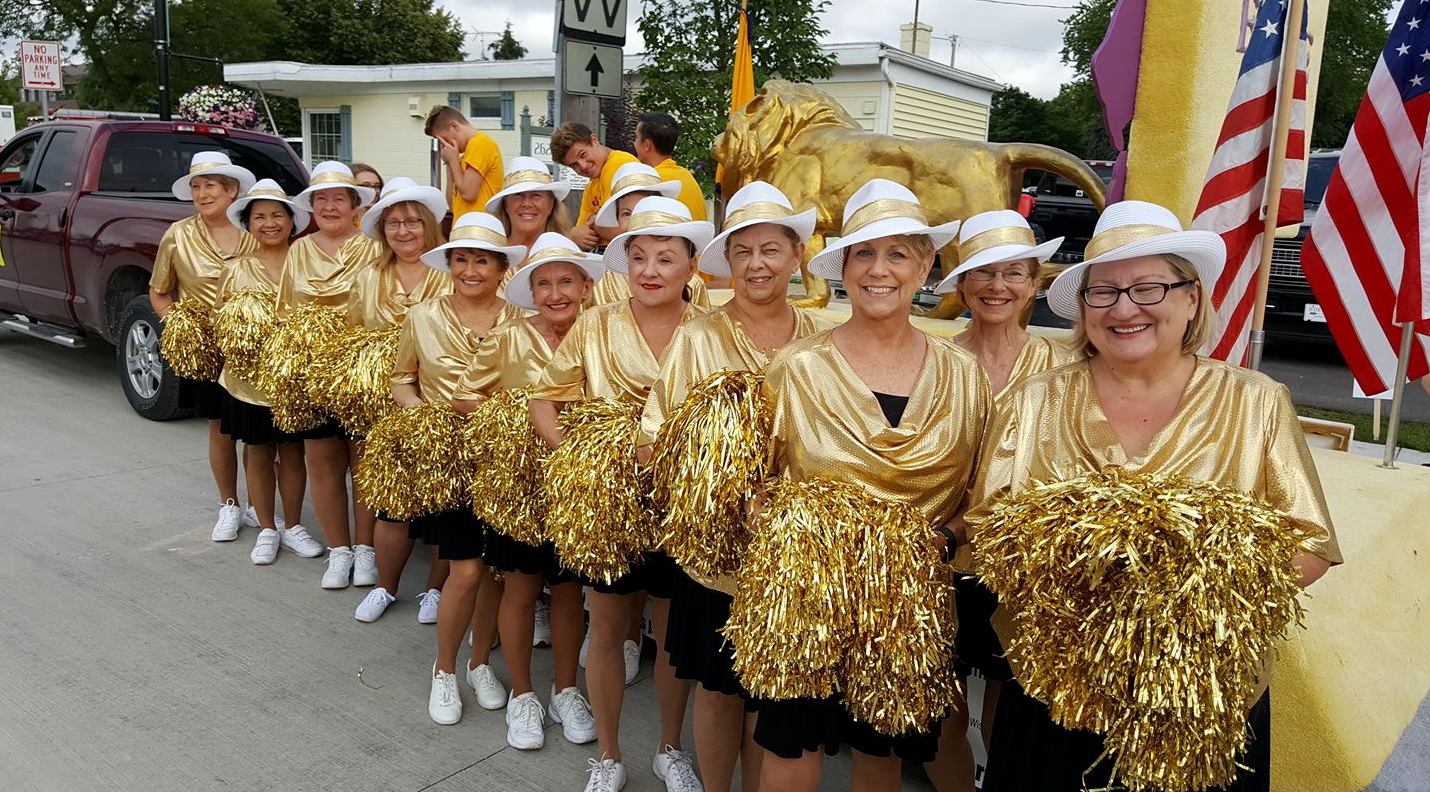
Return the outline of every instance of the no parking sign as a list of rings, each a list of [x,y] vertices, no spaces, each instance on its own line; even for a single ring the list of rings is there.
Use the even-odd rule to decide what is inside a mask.
[[[22,88],[30,90],[57,91],[63,91],[63,81],[61,65],[61,53],[59,43],[54,41],[38,41],[26,40],[21,42],[20,56],[22,71]]]

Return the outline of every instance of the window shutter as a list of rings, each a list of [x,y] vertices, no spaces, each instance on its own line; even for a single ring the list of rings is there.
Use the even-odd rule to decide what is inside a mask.
[[[514,91],[502,91],[500,97],[501,128],[505,130],[515,129]]]
[[[340,110],[340,125],[341,141],[340,158],[342,162],[349,163],[353,161],[352,146],[352,132],[351,109],[350,105],[341,105]]]

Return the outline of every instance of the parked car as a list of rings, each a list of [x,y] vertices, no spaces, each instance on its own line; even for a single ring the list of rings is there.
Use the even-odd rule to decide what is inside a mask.
[[[1274,239],[1269,275],[1265,327],[1269,338],[1303,342],[1334,343],[1320,307],[1301,268],[1301,249],[1321,203],[1341,152],[1337,149],[1310,152],[1307,161],[1307,173],[1304,194],[1304,222],[1295,238]]]
[[[159,354],[160,323],[149,302],[148,281],[159,242],[170,224],[193,213],[192,206],[171,196],[171,184],[186,173],[194,152],[219,149],[260,178],[273,178],[291,195],[306,186],[306,172],[292,150],[280,139],[266,134],[185,122],[87,120],[59,120],[26,127],[0,150],[0,327],[75,348],[98,338],[114,345],[121,388],[135,411],[150,419],[163,420],[179,416],[177,379]]]
[[[1099,213],[1083,190],[1067,179],[1049,172],[1039,171],[1028,175],[1033,182],[1025,192],[1030,192],[1036,200],[1028,220],[1040,239],[1065,237],[1065,241],[1053,258],[1056,263],[1074,263],[1082,260],[1083,251],[1094,230]],[[1085,160],[1106,186],[1111,180],[1114,163],[1110,161]]]

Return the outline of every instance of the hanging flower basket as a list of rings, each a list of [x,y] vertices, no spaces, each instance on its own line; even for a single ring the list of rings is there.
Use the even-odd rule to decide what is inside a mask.
[[[241,89],[219,84],[197,86],[181,96],[178,103],[180,116],[185,120],[199,123],[214,124],[241,129],[257,129],[260,119],[254,95]]]

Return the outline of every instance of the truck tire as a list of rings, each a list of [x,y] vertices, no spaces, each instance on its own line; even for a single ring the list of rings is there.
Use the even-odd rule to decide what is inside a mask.
[[[160,355],[161,321],[151,305],[147,293],[131,298],[121,311],[118,336],[115,345],[117,366],[123,391],[132,408],[140,415],[151,420],[163,421],[185,416],[189,411],[179,408],[179,378]]]

